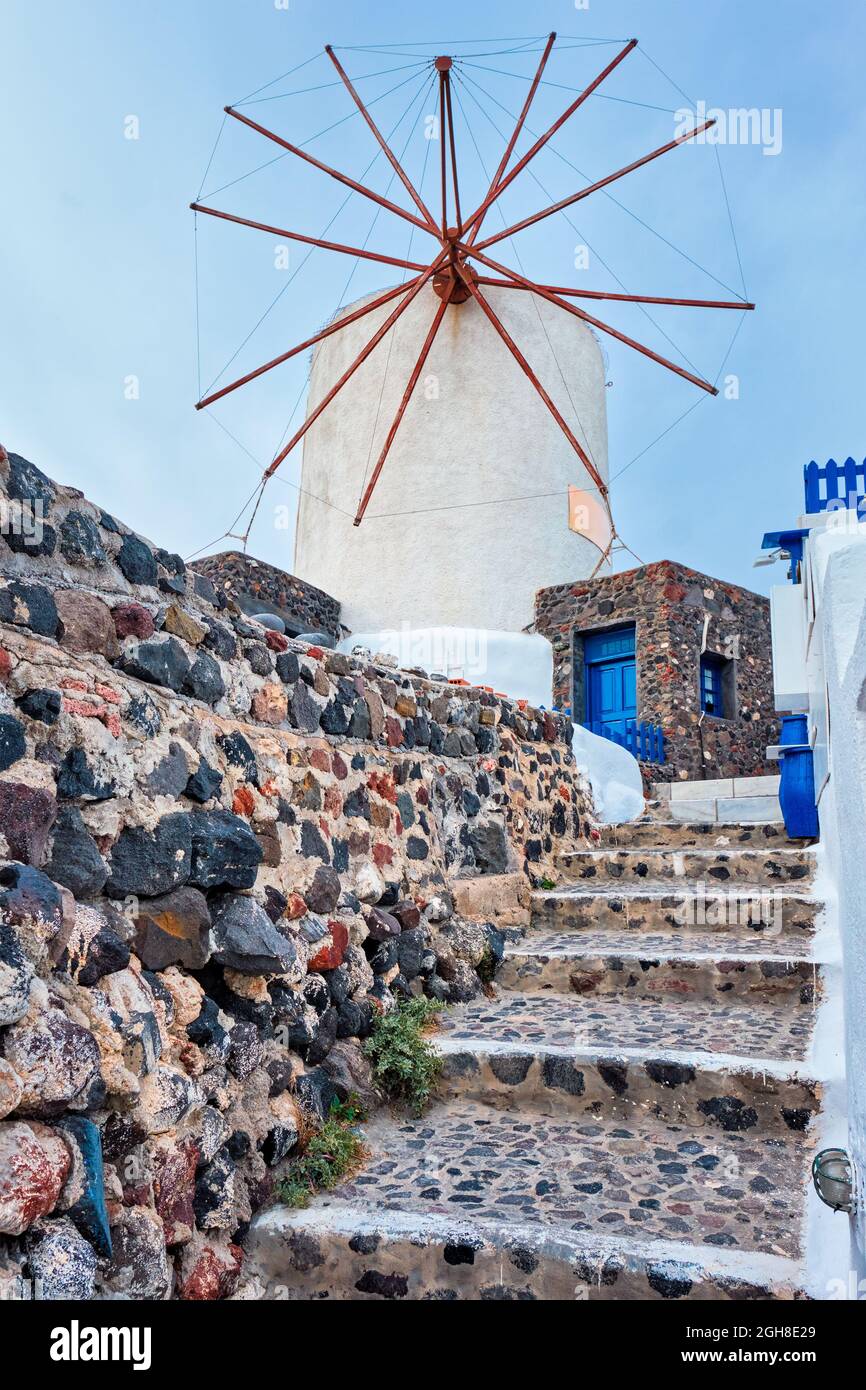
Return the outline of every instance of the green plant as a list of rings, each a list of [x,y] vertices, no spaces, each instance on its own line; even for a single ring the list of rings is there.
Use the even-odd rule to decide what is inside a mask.
[[[372,1060],[374,1080],[391,1099],[407,1106],[414,1115],[422,1114],[442,1069],[442,1060],[424,1034],[434,1025],[437,1016],[444,1007],[440,1002],[422,997],[398,1003],[396,1009],[375,1019],[372,1033],[364,1045],[365,1054]]]
[[[547,891],[553,890],[556,886],[555,881],[546,876],[539,879],[539,887],[544,890]]]
[[[292,1163],[286,1176],[277,1187],[277,1194],[284,1203],[293,1207],[306,1207],[314,1192],[333,1189],[340,1181],[358,1168],[366,1156],[366,1150],[354,1127],[365,1115],[355,1096],[350,1096],[345,1102],[333,1101],[328,1116],[320,1130],[312,1132],[304,1143],[303,1151]]]
[[[491,985],[495,976],[498,964],[498,959],[489,944],[484,949],[482,956],[476,967],[476,973],[487,990]]]

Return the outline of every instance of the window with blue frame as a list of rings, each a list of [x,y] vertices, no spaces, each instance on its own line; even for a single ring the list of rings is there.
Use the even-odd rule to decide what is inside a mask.
[[[725,692],[725,672],[730,663],[724,658],[708,653],[703,653],[700,660],[700,698],[702,711],[709,715],[721,718],[730,717],[726,709]]]

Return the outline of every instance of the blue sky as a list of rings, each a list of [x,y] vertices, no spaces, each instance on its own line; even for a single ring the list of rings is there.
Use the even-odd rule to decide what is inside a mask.
[[[417,178],[427,151],[423,118],[432,112],[417,53],[451,51],[465,55],[457,123],[467,187],[483,192],[480,160],[495,166],[500,138],[538,60],[528,39],[556,28],[561,42],[531,120],[541,130],[617,49],[588,41],[637,37],[641,45],[603,87],[608,99],[588,102],[552,143],[591,180],[672,138],[675,110],[686,103],[658,67],[695,103],[781,112],[781,149],[773,156],[757,144],[685,147],[611,189],[628,211],[599,194],[572,210],[573,226],[556,217],[515,239],[527,274],[547,282],[643,292],[718,297],[743,287],[719,173],[723,172],[748,294],[757,302],[724,360],[740,314],[668,308],[646,315],[629,304],[597,310],[617,327],[710,377],[735,375],[736,398],[712,399],[616,343],[608,343],[610,466],[618,530],[644,561],[670,558],[760,590],[783,573],[751,568],[763,531],[791,523],[801,507],[803,463],[866,453],[863,418],[864,227],[862,59],[866,14],[862,4],[767,0],[684,7],[678,0],[590,0],[590,5],[440,2],[434,9],[380,1],[264,0],[5,0],[0,24],[5,96],[0,142],[3,187],[0,376],[0,439],[60,480],[72,484],[158,542],[187,555],[221,537],[247,499],[304,393],[306,354],[205,413],[192,409],[199,390],[222,370],[281,288],[285,292],[219,381],[226,381],[315,332],[340,303],[395,280],[391,268],[361,265],[332,254],[292,248],[288,271],[277,265],[274,237],[198,217],[199,327],[197,336],[192,200],[198,194],[227,102],[235,102],[333,43],[366,96],[385,94],[375,108],[384,130],[402,120],[394,139]],[[204,184],[213,206],[317,235],[342,202],[341,188],[289,158],[234,183],[278,152],[268,141],[228,120]],[[352,108],[321,55],[244,109],[298,143],[341,121],[308,148],[359,177],[377,150]],[[251,552],[289,568],[300,449],[270,489],[250,537]],[[355,200],[334,220],[332,238],[406,254],[405,224],[383,212],[371,234],[372,206]],[[552,201],[579,188],[585,179],[547,150],[532,165]],[[523,179],[502,199],[510,222],[547,202],[539,187]],[[383,193],[390,173],[381,157],[367,177]],[[590,247],[588,270],[574,268],[577,245]]]

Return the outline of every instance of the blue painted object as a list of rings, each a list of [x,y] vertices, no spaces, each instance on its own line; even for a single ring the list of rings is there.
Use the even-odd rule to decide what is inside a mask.
[[[725,660],[704,652],[701,657],[700,666],[700,695],[702,711],[712,716],[722,718],[724,713],[723,706],[722,675]]]
[[[102,1258],[111,1259],[112,1244],[104,1193],[103,1163],[100,1130],[92,1121],[82,1116],[65,1115],[58,1123],[78,1149],[84,1178],[84,1189],[80,1198],[67,1212],[76,1226]]]
[[[789,555],[788,579],[795,584],[799,581],[799,568],[802,563],[804,540],[810,534],[808,529],[793,529],[784,531],[765,533],[762,543],[762,550],[771,550],[782,549]]]
[[[860,511],[866,492],[866,460],[859,464],[851,456],[840,466],[831,458],[822,469],[814,460],[804,467],[805,513],[816,513],[828,509],[828,503],[839,501]]]
[[[816,838],[820,832],[815,796],[813,753],[808,742],[807,718],[805,714],[782,716],[779,750],[781,771],[779,798],[787,834],[791,838]]]
[[[631,721],[626,729],[622,731],[599,722],[591,723],[587,722],[583,726],[595,734],[615,743],[631,752],[639,761],[661,764],[665,762],[664,736],[662,727],[650,724],[645,721]]]
[[[607,632],[589,635],[584,638],[586,713],[587,727],[594,729],[598,723],[623,735],[636,718],[635,628],[631,625]]]

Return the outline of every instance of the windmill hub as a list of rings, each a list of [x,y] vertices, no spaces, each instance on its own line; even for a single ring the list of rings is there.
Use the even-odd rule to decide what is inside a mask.
[[[438,72],[445,72],[451,69],[453,59],[449,56],[443,56],[436,57],[434,66]]]
[[[433,278],[433,288],[438,297],[452,305],[463,304],[470,296],[470,291],[456,269],[455,261],[459,261],[464,272],[472,281],[477,283],[477,275],[471,266],[466,263],[464,254],[460,252],[453,252],[453,260],[447,263]]]

